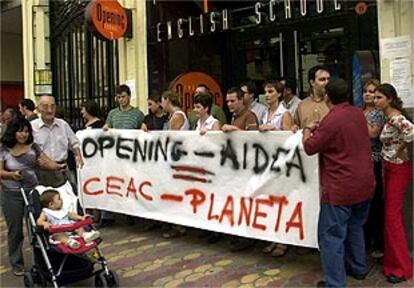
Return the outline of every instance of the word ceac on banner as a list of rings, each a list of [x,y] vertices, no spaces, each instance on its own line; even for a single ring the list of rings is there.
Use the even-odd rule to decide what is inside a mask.
[[[178,224],[247,237],[317,248],[317,225],[319,209],[319,187],[317,157],[308,157],[300,146],[301,135],[288,132],[275,132],[261,133],[254,131],[224,133],[219,131],[210,132],[203,136],[193,131],[156,131],[148,133],[136,130],[111,130],[106,132],[98,130],[86,130],[77,133],[82,142],[82,152],[86,163],[80,171],[80,178],[83,202],[86,208],[95,208]]]

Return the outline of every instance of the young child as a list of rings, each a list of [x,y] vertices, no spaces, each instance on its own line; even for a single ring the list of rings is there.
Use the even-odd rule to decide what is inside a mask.
[[[58,191],[51,189],[44,191],[40,197],[40,201],[43,208],[41,214],[37,220],[37,224],[47,229],[51,226],[57,226],[67,224],[71,224],[77,221],[83,220],[90,215],[81,216],[73,212],[69,212],[62,208],[63,202]],[[61,232],[53,234],[53,239],[63,243],[67,246],[73,249],[76,249],[80,247],[80,243],[76,240],[69,237],[70,233]],[[98,238],[100,235],[99,231],[93,230],[86,232],[83,228],[79,228],[75,230],[76,234],[84,238],[85,242],[90,242]]]

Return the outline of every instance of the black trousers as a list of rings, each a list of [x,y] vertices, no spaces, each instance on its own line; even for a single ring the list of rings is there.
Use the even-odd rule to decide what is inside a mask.
[[[376,250],[383,251],[384,245],[384,205],[383,176],[382,178],[382,162],[374,162],[374,171],[376,182],[376,186],[373,198],[371,199],[370,208],[368,219],[364,227],[366,247],[366,249]]]

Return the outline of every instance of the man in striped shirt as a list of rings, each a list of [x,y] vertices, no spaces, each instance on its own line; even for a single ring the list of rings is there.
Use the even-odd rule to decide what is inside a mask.
[[[110,111],[106,120],[106,124],[103,126],[103,130],[106,131],[110,128],[119,129],[139,129],[143,128],[144,118],[145,117],[142,111],[136,107],[132,107],[130,103],[131,97],[131,93],[130,88],[126,85],[121,85],[116,88],[116,99],[120,107],[115,108]],[[100,227],[108,226],[115,222],[115,214],[107,211],[102,211],[100,224]],[[128,220],[129,224],[133,224],[134,222],[133,218],[129,215]]]
[[[144,118],[142,111],[135,107],[132,107],[130,103],[131,97],[131,93],[130,88],[126,85],[121,85],[116,88],[116,97],[119,107],[112,109],[109,113],[106,122],[105,126],[103,128],[104,130],[108,130],[108,128],[123,129],[140,129],[142,126]]]

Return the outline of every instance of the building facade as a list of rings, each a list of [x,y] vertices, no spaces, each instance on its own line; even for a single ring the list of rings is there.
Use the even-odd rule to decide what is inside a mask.
[[[170,87],[176,78],[185,72],[196,71],[203,72],[217,81],[222,91],[247,79],[252,79],[260,86],[264,80],[288,76],[298,78],[298,94],[306,93],[308,87],[306,72],[314,64],[326,64],[333,74],[343,77],[355,85],[353,63],[356,55],[368,63],[369,71],[362,71],[362,77],[369,76],[380,77],[382,81],[392,81],[392,60],[383,53],[381,46],[382,40],[403,36],[413,41],[413,1],[396,0],[360,1],[326,0],[310,1],[279,1],[271,0],[249,1],[222,1],[204,0],[182,1],[140,1],[126,0],[118,1],[131,15],[129,36],[111,41],[103,41],[88,31],[84,15],[88,1],[64,1],[33,0],[21,2],[24,90],[25,97],[35,98],[43,93],[49,92],[55,95],[59,104],[65,108],[68,119],[77,127],[79,123],[78,107],[85,99],[96,99],[103,107],[108,109],[115,105],[113,87],[120,83],[128,83],[134,90],[133,104],[146,111],[146,97],[151,89],[163,90]],[[411,89],[413,85],[413,57],[409,57]],[[411,44],[411,56],[414,49]]]

